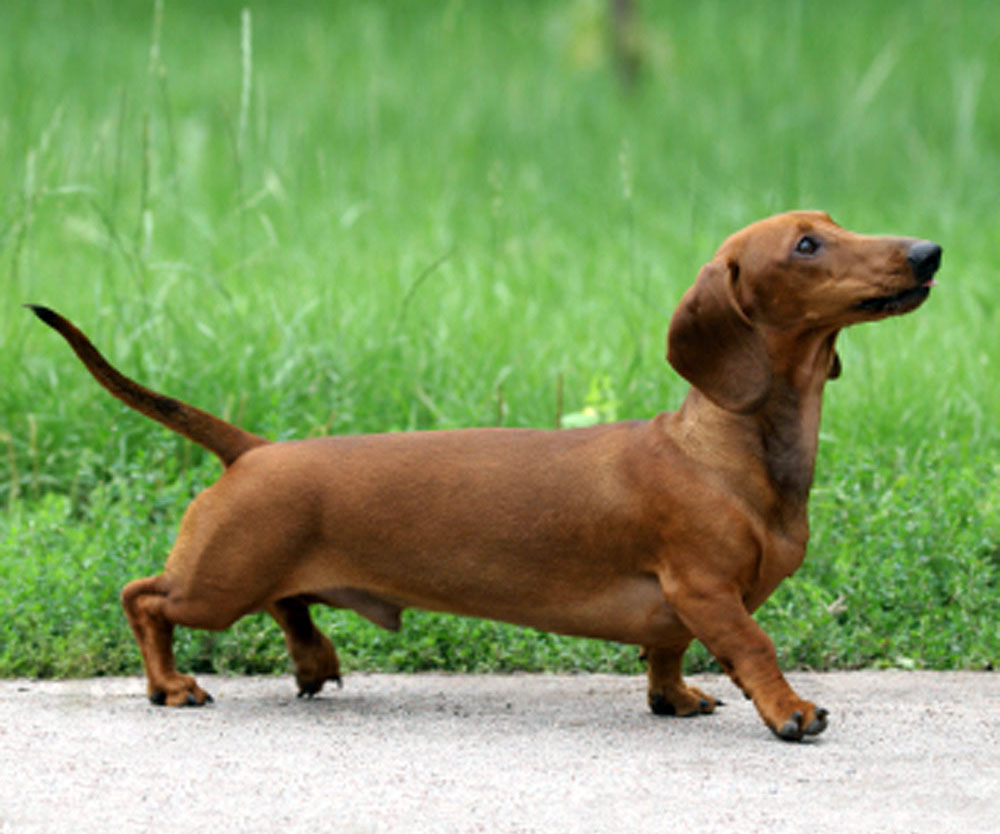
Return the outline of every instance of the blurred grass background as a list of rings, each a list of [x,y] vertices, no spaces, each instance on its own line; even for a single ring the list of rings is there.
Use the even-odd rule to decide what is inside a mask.
[[[918,314],[845,333],[839,341],[845,376],[828,388],[811,515],[814,535],[805,567],[759,612],[787,666],[992,667],[998,654],[1000,525],[997,245],[1000,237],[1000,7],[991,2],[646,2],[618,34],[605,0],[553,2],[143,2],[17,0],[0,5],[0,655],[0,675],[94,674],[137,670],[139,659],[116,598],[126,580],[159,571],[185,503],[219,474],[215,459],[121,406],[95,387],[61,341],[20,307],[23,302],[48,303],[77,322],[124,372],[269,437],[479,425],[544,426],[589,407],[606,419],[644,417],[678,406],[686,386],[663,361],[663,334],[677,299],[726,234],[762,216],[791,208],[822,208],[849,229],[933,238],[946,249],[939,287]],[[401,636],[382,634],[350,613],[328,612],[322,618],[350,669],[639,669],[633,649],[458,618],[410,613]],[[188,669],[283,670],[288,666],[277,627],[254,616],[221,636],[184,632],[178,655]],[[690,667],[711,665],[696,649]]]

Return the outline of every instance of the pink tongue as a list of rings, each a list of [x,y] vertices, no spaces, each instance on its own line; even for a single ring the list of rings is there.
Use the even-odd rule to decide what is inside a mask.
[[[929,279],[929,280],[925,282],[922,286],[927,288],[934,287],[938,285],[936,281],[933,279]]]

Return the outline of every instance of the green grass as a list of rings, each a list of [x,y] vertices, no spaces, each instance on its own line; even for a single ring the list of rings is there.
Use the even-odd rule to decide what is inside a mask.
[[[614,73],[600,2],[264,3],[250,6],[251,51],[241,49],[241,4],[152,3],[38,2],[0,7],[0,390],[0,675],[60,675],[136,671],[139,659],[115,598],[126,580],[159,570],[186,501],[219,473],[215,459],[112,401],[91,382],[64,344],[19,305],[47,303],[77,321],[122,369],[151,385],[272,437],[477,425],[552,426],[557,414],[601,403],[622,419],[677,407],[686,387],[662,360],[669,311],[724,236],[762,215],[797,207],[824,208],[850,229],[934,238],[946,247],[940,287],[916,315],[846,332],[839,341],[845,376],[828,387],[806,565],[759,612],[787,666],[980,668],[997,663],[1000,542],[1000,350],[996,261],[1000,232],[1000,115],[989,97],[999,84],[997,4],[776,2],[744,8],[721,2],[645,4],[639,35],[644,69],[634,90],[623,92]],[[379,632],[349,613],[322,614],[349,668],[637,669],[634,649],[456,618],[410,613],[400,636]],[[178,651],[187,669],[281,670],[287,665],[278,629],[262,618],[249,618],[221,636],[183,631]],[[699,649],[691,668],[710,664]]]

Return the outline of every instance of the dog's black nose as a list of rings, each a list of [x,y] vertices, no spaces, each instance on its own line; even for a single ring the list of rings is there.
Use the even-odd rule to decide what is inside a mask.
[[[927,281],[931,279],[939,267],[941,262],[942,250],[941,246],[930,241],[918,241],[910,247],[907,258],[917,279],[921,281]]]

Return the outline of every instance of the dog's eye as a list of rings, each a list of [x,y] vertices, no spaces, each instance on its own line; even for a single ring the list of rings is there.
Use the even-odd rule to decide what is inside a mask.
[[[803,255],[814,255],[820,248],[821,244],[816,238],[807,235],[800,238],[795,247],[795,253]]]

